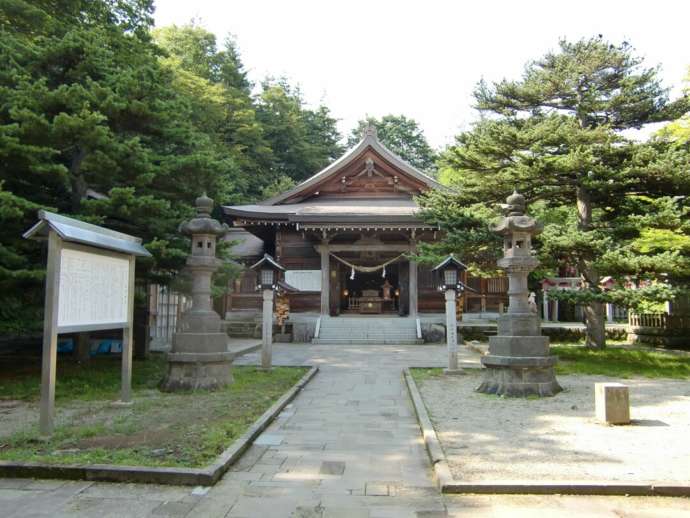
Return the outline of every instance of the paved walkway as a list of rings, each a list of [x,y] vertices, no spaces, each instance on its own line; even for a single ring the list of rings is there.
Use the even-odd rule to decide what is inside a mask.
[[[0,515],[9,517],[52,516],[124,517],[129,516],[173,516],[257,518],[270,517],[352,518],[478,516],[565,516],[578,515],[615,517],[626,516],[688,516],[690,503],[679,499],[639,499],[583,497],[550,497],[440,496],[432,482],[430,467],[401,375],[402,366],[442,366],[445,360],[445,348],[438,346],[317,346],[291,344],[275,346],[274,362],[279,365],[319,365],[321,371],[218,484],[210,489],[127,484],[0,479]],[[478,364],[478,355],[464,350],[461,359],[467,364]],[[257,363],[257,353],[242,358],[242,363]]]

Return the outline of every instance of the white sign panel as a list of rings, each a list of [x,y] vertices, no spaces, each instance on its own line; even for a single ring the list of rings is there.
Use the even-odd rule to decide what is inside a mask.
[[[127,322],[129,275],[129,259],[119,258],[69,249],[62,249],[59,282],[58,327],[100,324],[115,324]]]
[[[285,272],[285,282],[300,291],[321,291],[321,270],[292,270]]]

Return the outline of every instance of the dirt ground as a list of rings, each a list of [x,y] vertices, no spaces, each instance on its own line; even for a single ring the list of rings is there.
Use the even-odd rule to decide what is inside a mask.
[[[633,481],[645,482],[656,481],[690,482],[690,382],[656,379],[636,379],[620,380],[599,376],[560,376],[559,381],[565,390],[553,398],[533,399],[506,399],[473,392],[480,380],[480,372],[464,376],[428,378],[418,384],[455,478],[466,481],[512,480]],[[621,381],[629,386],[632,424],[624,426],[608,426],[597,423],[594,418],[594,382]]]

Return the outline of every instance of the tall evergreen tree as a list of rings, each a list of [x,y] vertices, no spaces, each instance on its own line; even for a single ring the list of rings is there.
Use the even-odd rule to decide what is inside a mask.
[[[212,138],[219,148],[237,166],[235,174],[237,181],[228,180],[228,191],[222,199],[224,203],[245,201],[259,197],[262,190],[273,180],[274,153],[265,137],[263,128],[257,117],[255,106],[250,94],[251,87],[235,44],[229,37],[226,41],[224,50],[218,50],[215,36],[207,30],[194,24],[181,26],[172,25],[153,31],[154,40],[167,55],[161,59],[162,65],[174,75],[172,86],[191,102],[191,119],[199,129]]]
[[[307,178],[336,158],[341,154],[343,148],[337,143],[340,139],[335,120],[326,106],[320,106],[315,109],[306,108],[300,89],[290,86],[285,79],[278,80],[268,79],[263,82],[257,105],[258,118],[263,127],[265,136],[274,154],[273,174],[275,179],[286,176],[298,182]]]
[[[687,177],[687,155],[679,154],[674,158],[662,158],[661,144],[638,145],[622,136],[620,131],[677,116],[686,109],[686,100],[668,103],[667,93],[658,80],[658,69],[644,67],[629,44],[613,45],[597,37],[573,43],[561,40],[559,50],[527,64],[523,79],[515,81],[504,80],[491,85],[481,82],[474,93],[482,118],[472,130],[458,136],[456,144],[444,156],[447,177],[458,188],[459,194],[452,195],[461,212],[446,217],[462,226],[468,217],[476,222],[477,215],[470,210],[473,203],[486,207],[499,202],[515,188],[534,201],[541,200],[535,207],[547,221],[552,218],[540,240],[542,259],[547,267],[568,264],[577,267],[586,288],[575,294],[582,304],[587,327],[587,346],[602,347],[605,343],[604,295],[600,286],[602,275],[633,273],[652,279],[662,279],[665,268],[672,268],[681,276],[687,266],[678,255],[665,256],[667,261],[654,264],[654,258],[640,259],[631,242],[640,237],[639,229],[630,223],[664,195],[686,194],[690,187]],[[429,200],[430,218],[442,210],[447,201]],[[684,165],[679,169],[672,167],[673,160]]]
[[[143,237],[156,258],[150,263],[140,263],[139,273],[175,271],[182,265],[187,248],[175,230],[179,221],[189,215],[194,197],[203,189],[223,200],[242,185],[236,163],[195,120],[195,98],[170,87],[175,76],[158,62],[159,51],[150,40],[152,2],[143,0],[40,2],[15,1],[0,10],[0,185],[0,225],[0,281],[0,307],[40,308],[42,269],[39,245],[22,242],[20,233],[35,220],[37,207],[46,207]],[[0,328],[20,328],[25,331],[40,326],[40,319],[23,319],[19,314],[2,314]]]

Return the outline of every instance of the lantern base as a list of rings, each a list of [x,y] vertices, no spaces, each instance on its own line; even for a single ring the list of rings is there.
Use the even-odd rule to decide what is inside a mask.
[[[165,378],[161,382],[159,386],[160,390],[167,392],[184,391],[201,389],[208,390],[219,389],[233,382],[231,369],[235,353],[168,353],[168,371]]]
[[[534,357],[515,357],[488,355],[481,358],[481,363],[487,368],[483,370],[483,381],[475,390],[481,393],[492,394],[509,397],[521,397],[536,396],[540,397],[553,396],[563,390],[555,378],[554,367],[558,359],[552,356]]]

